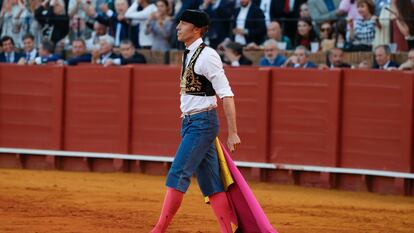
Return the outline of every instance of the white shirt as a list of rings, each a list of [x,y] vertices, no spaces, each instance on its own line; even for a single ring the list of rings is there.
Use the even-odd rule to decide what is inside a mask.
[[[236,20],[236,28],[244,29],[245,27],[246,20],[249,9],[252,3],[251,2],[245,7],[241,7],[241,8]],[[237,42],[245,46],[246,42],[245,36],[237,34],[235,36],[235,42]]]
[[[214,89],[219,98],[223,98],[227,96],[234,96],[224,71],[222,62],[217,52],[213,49],[209,47],[205,47],[199,56],[194,66],[194,71],[198,74],[204,76],[211,82]],[[217,101],[216,96],[198,96],[192,95],[182,94],[180,99],[181,103],[180,108],[183,113],[186,113],[217,106]],[[203,41],[200,37],[188,47],[190,51],[185,62],[186,66],[187,66],[192,57],[196,50]]]
[[[147,34],[145,33],[146,29],[147,20],[148,18],[152,13],[157,11],[157,8],[155,4],[151,4],[146,7],[140,11],[137,11],[138,5],[137,1],[134,1],[134,2],[128,9],[125,14],[125,17],[128,18],[133,19],[132,24],[132,25],[136,25],[139,24],[139,42],[140,46],[150,46],[152,45],[153,37],[151,33]]]
[[[268,27],[268,23],[269,25],[271,20],[270,18],[270,14],[271,0],[261,0],[261,2],[260,7],[263,12],[265,16],[266,27],[267,25]]]

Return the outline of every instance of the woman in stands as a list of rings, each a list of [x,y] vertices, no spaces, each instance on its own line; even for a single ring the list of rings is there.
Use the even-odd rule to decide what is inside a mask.
[[[301,45],[305,47],[310,50],[310,46],[311,42],[319,42],[319,39],[315,31],[314,31],[311,18],[307,17],[303,18],[300,18],[298,21],[297,28],[297,32],[295,38],[294,47],[300,46]]]
[[[158,0],[156,3],[157,11],[153,13],[149,16],[147,25],[146,34],[152,33],[153,37],[153,42],[151,50],[156,51],[168,51],[170,48],[170,40],[173,30],[174,25],[172,20],[168,13],[169,11],[169,4],[167,0]]]

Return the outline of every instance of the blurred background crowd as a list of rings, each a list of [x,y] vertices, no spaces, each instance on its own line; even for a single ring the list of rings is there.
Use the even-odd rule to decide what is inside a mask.
[[[179,16],[187,9],[197,9],[207,12],[211,19],[210,27],[204,38],[205,43],[218,50],[226,64],[231,66],[250,65],[305,68],[315,68],[352,67],[343,60],[344,53],[361,52],[373,52],[374,63],[362,59],[355,67],[393,70],[398,69],[414,69],[414,0],[154,0],[0,0],[1,53],[0,62],[32,65],[39,64],[60,64],[75,65],[82,63],[109,65],[122,65],[147,62],[145,56],[137,51],[149,50],[166,53],[185,48],[176,40],[175,29]],[[309,59],[310,53],[326,52],[326,62],[317,65]],[[253,50],[263,52],[263,56],[254,62],[245,56],[243,52]],[[393,61],[391,54],[407,53],[407,60],[401,64]]]

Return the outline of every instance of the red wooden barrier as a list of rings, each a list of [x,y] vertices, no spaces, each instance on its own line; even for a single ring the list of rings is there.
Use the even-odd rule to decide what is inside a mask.
[[[96,66],[82,66],[80,67],[68,67],[66,74],[66,85],[64,145],[64,150],[79,151],[107,152],[122,153],[129,153],[129,125],[130,103],[130,68],[104,68]]]
[[[63,67],[51,66],[31,66],[31,67],[12,65],[2,65],[0,68],[0,147],[7,147],[29,148],[44,149],[61,149],[62,117],[62,113],[63,79],[64,71]]]

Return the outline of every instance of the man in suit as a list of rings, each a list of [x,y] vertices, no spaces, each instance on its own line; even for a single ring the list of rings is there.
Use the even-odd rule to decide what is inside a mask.
[[[106,66],[108,66],[112,64],[114,59],[118,59],[121,58],[117,55],[113,53],[114,39],[114,38],[108,35],[104,35],[99,38],[99,49],[97,50],[93,50],[92,53],[92,63],[95,64],[100,64]]]
[[[0,53],[0,63],[17,63],[21,57],[21,54],[15,52],[15,44],[11,36],[5,36],[0,39],[0,41],[3,51],[4,52]]]
[[[268,12],[271,22],[277,19],[280,23],[286,36],[288,36],[291,41],[293,41],[295,36],[297,25],[297,20],[300,16],[300,6],[308,0],[261,0],[261,6],[263,10],[266,6],[266,12]]]
[[[340,4],[341,0],[309,0],[308,3],[308,7],[311,18],[318,24],[319,24],[325,21],[330,21],[337,20],[339,17],[347,15],[345,14],[347,13],[343,11],[338,9]],[[316,27],[317,29],[320,27]]]
[[[35,60],[28,61],[30,62],[28,63],[32,65],[35,64],[39,65],[44,64],[53,64],[57,62],[60,58],[60,56],[55,54],[54,53],[54,45],[52,41],[46,39],[42,41],[39,47],[39,56],[35,58]]]
[[[38,55],[38,53],[35,47],[35,40],[33,35],[29,33],[23,36],[23,53],[21,58],[19,59],[18,64],[29,64],[29,62],[35,59]]]
[[[215,48],[222,42],[223,42],[225,38],[230,37],[231,18],[234,11],[234,1],[230,0],[216,0],[213,4],[213,0],[204,0],[199,9],[204,11],[210,16],[211,22],[209,29],[207,33],[207,38],[209,39],[209,43],[210,47]]]
[[[311,61],[309,59],[310,52],[306,47],[302,46],[299,46],[295,48],[294,55],[293,55],[287,59],[285,63],[282,67],[301,68],[317,68],[317,65]]]
[[[399,64],[391,60],[391,51],[389,46],[387,45],[379,45],[377,47],[376,46],[374,51],[375,57],[375,63],[373,67],[373,69],[384,69],[384,70],[388,69],[392,67],[399,67]]]
[[[73,56],[63,63],[69,65],[73,66],[76,65],[80,63],[90,63],[92,58],[91,54],[86,52],[86,44],[84,40],[80,38],[79,38],[72,41],[72,54]]]
[[[338,48],[333,48],[329,50],[327,54],[327,62],[326,66],[329,68],[351,68],[351,65],[348,64],[343,61],[343,53],[342,49]]]
[[[106,65],[119,65],[138,64],[143,64],[147,63],[145,57],[141,54],[137,52],[132,41],[128,39],[126,39],[121,41],[120,45],[120,49],[121,57],[107,61]]]
[[[266,34],[266,30],[265,17],[261,9],[249,0],[240,0],[240,8],[237,8],[234,15],[234,25],[233,27],[234,41],[244,45],[248,44],[253,42],[257,44],[261,44],[264,40]]]

